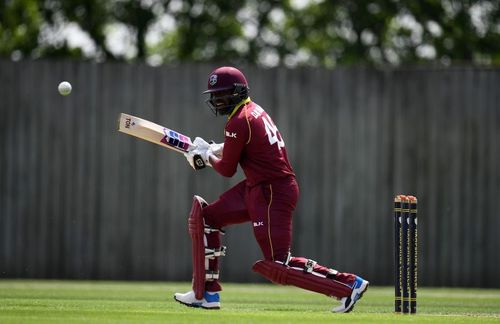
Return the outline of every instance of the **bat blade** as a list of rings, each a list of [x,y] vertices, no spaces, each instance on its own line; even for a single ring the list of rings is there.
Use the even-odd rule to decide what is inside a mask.
[[[127,114],[121,113],[119,117],[119,121],[118,130],[126,134],[148,141],[167,148],[178,152],[183,153],[190,151],[196,147],[188,136],[182,134],[170,129],[141,118]]]

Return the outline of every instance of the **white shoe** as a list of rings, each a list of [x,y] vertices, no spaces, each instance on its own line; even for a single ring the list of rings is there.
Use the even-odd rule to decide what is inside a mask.
[[[178,293],[174,293],[174,299],[179,302],[187,306],[192,307],[200,307],[206,309],[220,309],[220,298],[218,292],[209,292],[205,291],[204,296],[201,300],[196,299],[194,291],[190,291],[184,294]]]
[[[341,313],[345,313],[350,312],[353,308],[355,304],[363,295],[363,293],[368,289],[369,282],[365,280],[358,276],[357,275],[354,283],[352,292],[350,296],[341,298],[341,305],[333,309],[332,308],[332,312]]]

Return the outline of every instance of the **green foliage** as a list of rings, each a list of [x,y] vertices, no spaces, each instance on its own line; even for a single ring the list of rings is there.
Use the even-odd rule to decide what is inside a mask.
[[[155,57],[158,63],[189,62],[222,62],[256,64],[267,66],[281,65],[294,66],[327,66],[361,64],[377,65],[428,62],[444,63],[467,62],[486,64],[500,64],[500,2],[491,0],[429,0],[417,1],[385,0],[379,1],[367,0],[347,1],[306,0],[302,1],[250,0],[233,1],[203,0],[4,0],[0,2],[0,55],[8,56],[15,52],[36,57],[66,56],[82,57],[84,52],[69,46],[66,41],[50,42],[39,35],[48,28],[62,28],[70,22],[77,24],[88,35],[95,45],[95,53],[90,56],[97,60],[125,60],[128,56],[116,52],[107,41],[109,27],[117,25],[126,26],[135,48],[133,59],[142,61]],[[166,19],[172,22],[169,27],[162,26]],[[150,34],[156,34],[154,41],[147,41]]]
[[[202,1],[190,0],[184,2],[181,10],[172,14],[177,22],[176,39],[176,43],[172,44],[176,49],[176,60],[183,61],[200,61],[217,60],[221,61],[230,59],[239,56],[239,53],[230,45],[232,38],[241,36],[242,32],[241,27],[236,17],[240,5],[238,1],[227,1],[223,2],[215,0],[208,0]]]
[[[14,55],[30,54],[37,46],[37,38],[40,27],[43,20],[39,9],[37,0],[13,0],[9,1],[0,1],[0,56],[15,54]]]

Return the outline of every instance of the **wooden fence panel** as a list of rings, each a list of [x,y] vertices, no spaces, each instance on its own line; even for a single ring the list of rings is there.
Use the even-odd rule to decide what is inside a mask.
[[[409,68],[378,70],[367,68],[340,68],[333,70],[303,68],[292,70],[281,68],[262,70],[252,67],[243,67],[251,88],[251,97],[270,113],[282,134],[300,186],[301,196],[294,218],[294,237],[292,251],[343,271],[361,273],[376,284],[391,284],[393,280],[392,198],[396,193],[412,193],[419,198],[420,285],[500,287],[500,243],[497,201],[500,195],[500,93],[496,90],[500,80],[500,70],[468,67],[444,68]],[[214,118],[204,103],[201,94],[212,66],[195,64],[153,68],[148,66],[112,63],[101,64],[66,61],[35,61],[13,62],[0,59],[0,277],[161,280],[191,280],[191,257],[187,221],[193,193],[212,201],[243,178],[241,170],[231,179],[224,178],[209,169],[194,173],[182,156],[117,132],[116,123],[119,112],[131,113],[188,134],[222,142],[225,118]],[[225,281],[263,281],[249,269],[262,255],[254,239],[251,224],[241,224],[228,229],[223,241],[229,253],[222,261],[222,276]],[[71,81],[74,89],[70,96],[62,97],[56,91],[58,82],[65,79]]]

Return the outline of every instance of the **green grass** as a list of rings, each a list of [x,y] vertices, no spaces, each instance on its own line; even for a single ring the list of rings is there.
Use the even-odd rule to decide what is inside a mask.
[[[337,301],[321,295],[310,293],[299,289],[268,284],[251,285],[247,284],[225,284],[222,296],[222,309],[218,311],[189,308],[173,301],[173,292],[183,292],[190,289],[190,283],[119,282],[68,281],[0,280],[0,323],[87,323],[91,322],[108,323],[146,323],[150,322],[167,323],[278,323],[361,322],[379,323],[402,322],[429,323],[439,322],[462,323],[478,322],[485,323],[495,322],[500,323],[500,289],[469,289],[421,288],[418,292],[418,315],[402,315],[393,313],[393,289],[389,287],[370,287],[351,314],[334,314],[329,311]]]

